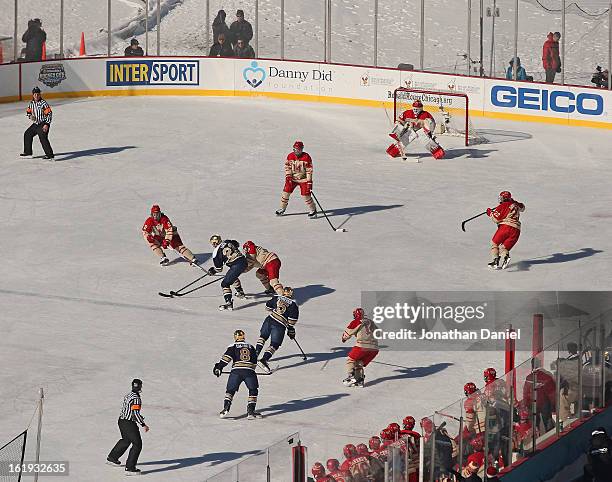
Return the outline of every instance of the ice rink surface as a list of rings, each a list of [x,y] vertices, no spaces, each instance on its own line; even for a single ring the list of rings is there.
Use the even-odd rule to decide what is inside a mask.
[[[386,157],[389,125],[383,109],[238,98],[135,98],[55,99],[51,139],[57,162],[20,159],[22,133],[27,126],[24,103],[0,106],[1,166],[0,191],[3,256],[0,281],[0,354],[0,435],[8,440],[29,425],[39,386],[46,390],[42,459],[71,461],[69,481],[110,481],[123,479],[123,471],[104,465],[105,457],[118,437],[116,422],[123,396],[134,376],[144,379],[143,413],[152,430],[144,435],[140,465],[149,480],[199,481],[299,429],[311,461],[340,455],[343,444],[362,440],[406,415],[425,416],[461,397],[465,381],[480,383],[484,366],[503,367],[503,353],[382,352],[368,369],[366,389],[343,388],[345,349],[339,338],[363,290],[609,290],[612,153],[609,131],[474,119],[490,143],[465,148],[459,139],[440,139],[449,156],[438,162],[420,152],[420,164]],[[236,301],[235,312],[218,312],[222,294],[218,283],[179,299],[163,299],[156,293],[181,287],[202,274],[179,259],[162,269],[139,233],[153,203],[159,203],[203,265],[209,266],[211,233],[243,242],[249,239],[277,253],[282,261],[281,282],[294,287],[301,311],[296,335],[309,357],[303,363],[294,343],[287,339],[275,357],[281,368],[271,376],[261,377],[258,407],[265,420],[219,420],[226,378],[216,379],[210,371],[239,327],[246,331],[248,340],[255,344],[267,297]],[[491,272],[486,266],[493,224],[483,216],[460,231],[460,221],[496,204],[498,192],[507,189],[526,206],[521,237],[507,271]],[[314,191],[336,225],[347,229],[347,233],[334,233],[323,218],[308,220],[301,197],[293,194],[286,217],[275,217],[283,182],[283,160],[298,137],[315,160]],[[261,285],[252,272],[242,277],[246,293],[261,293]],[[247,406],[244,387],[236,396],[231,414],[240,418]],[[35,430],[31,430],[27,456],[32,457]],[[35,138],[35,155],[43,155]]]

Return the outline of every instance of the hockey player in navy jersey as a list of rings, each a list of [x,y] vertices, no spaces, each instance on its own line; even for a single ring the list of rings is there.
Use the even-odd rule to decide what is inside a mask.
[[[257,363],[257,356],[255,347],[245,341],[245,334],[243,330],[236,330],[234,333],[234,343],[228,347],[221,359],[214,365],[213,374],[218,377],[220,376],[224,367],[230,363],[232,363],[231,371],[227,383],[223,409],[220,413],[220,418],[225,418],[229,412],[234,395],[238,390],[243,381],[248,389],[247,418],[250,420],[257,418],[263,418],[261,414],[255,411],[258,393],[258,380],[255,370]]]
[[[299,315],[299,309],[297,304],[293,298],[293,289],[287,286],[283,288],[283,295],[276,295],[266,303],[266,309],[269,313],[262,324],[256,350],[258,357],[269,337],[270,339],[270,345],[262,357],[259,361],[260,366],[267,372],[270,373],[269,361],[273,355],[280,347],[282,343],[286,332],[290,339],[295,339],[295,324],[297,323]]]
[[[213,266],[208,269],[208,275],[212,275],[222,272],[224,263],[229,268],[221,283],[225,303],[219,306],[219,310],[233,310],[232,284],[236,292],[236,297],[244,299],[245,295],[240,283],[239,276],[243,273],[247,266],[247,261],[240,249],[239,243],[234,240],[222,240],[221,235],[214,235],[210,237],[210,242],[214,249],[212,256]]]

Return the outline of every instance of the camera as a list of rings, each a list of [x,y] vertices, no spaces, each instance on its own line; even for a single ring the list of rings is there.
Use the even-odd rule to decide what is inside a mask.
[[[593,75],[591,81],[594,84],[598,87],[603,88],[608,88],[608,70],[602,71],[602,66],[597,66],[596,71]]]

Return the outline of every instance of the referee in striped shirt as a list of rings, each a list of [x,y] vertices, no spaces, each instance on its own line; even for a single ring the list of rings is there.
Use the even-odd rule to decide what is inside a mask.
[[[33,138],[38,135],[41,144],[45,153],[44,159],[54,160],[54,154],[48,138],[49,131],[52,118],[52,111],[50,105],[41,97],[41,90],[37,87],[33,87],[32,94],[33,98],[28,107],[26,112],[27,116],[33,123],[24,133],[24,149],[21,157],[32,157],[32,148]]]
[[[118,424],[122,437],[110,452],[107,458],[107,463],[111,465],[117,466],[121,465],[119,458],[123,455],[130,445],[132,445],[125,466],[126,475],[139,475],[141,471],[136,468],[137,461],[142,448],[142,441],[137,423],[143,427],[146,433],[150,428],[145,424],[144,419],[140,412],[141,406],[141,400],[140,393],[142,389],[142,382],[139,378],[132,381],[132,390],[124,397],[122,409],[119,417]]]

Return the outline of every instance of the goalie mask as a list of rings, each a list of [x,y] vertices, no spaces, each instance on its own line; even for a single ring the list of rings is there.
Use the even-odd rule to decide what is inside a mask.
[[[217,234],[213,234],[210,239],[210,243],[213,247],[217,247],[222,241],[221,236]]]
[[[419,100],[417,100],[413,102],[412,106],[412,110],[415,116],[418,116],[422,111],[423,113],[423,105],[421,101]]]

